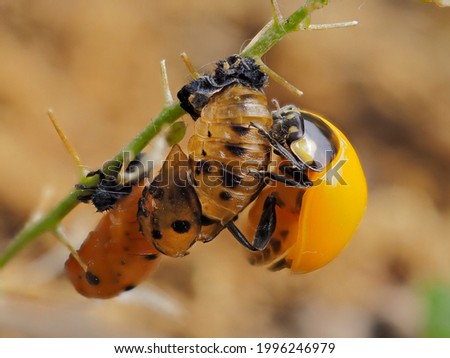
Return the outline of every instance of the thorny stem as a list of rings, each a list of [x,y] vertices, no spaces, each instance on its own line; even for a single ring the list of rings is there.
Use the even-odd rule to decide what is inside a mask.
[[[29,223],[13,238],[0,257],[0,269],[22,249],[41,234],[48,231],[54,231],[57,227],[62,219],[79,204],[78,196],[87,193],[79,188],[71,192],[63,199],[49,212],[38,219]],[[291,32],[299,30],[303,23],[307,21],[310,15],[314,10],[319,9],[326,5],[329,0],[307,0],[306,3],[297,10],[284,21],[272,21],[264,28],[264,32],[248,46],[244,50],[241,54],[244,57],[252,57],[256,59],[260,58],[287,34]],[[165,106],[156,118],[152,121],[113,158],[113,161],[123,162],[127,152],[131,154],[131,159],[134,159],[137,154],[142,151],[149,141],[157,135],[164,126],[174,122],[185,113],[180,106],[180,102],[173,102]],[[79,183],[87,187],[92,187],[98,184],[99,179],[98,176],[84,177]]]
[[[244,57],[248,57],[259,58],[267,52],[286,35],[291,32],[298,31],[303,23],[308,20],[311,13],[316,10],[321,8],[327,4],[328,0],[308,0],[305,5],[296,10],[295,12],[284,21],[272,21],[266,29],[255,42],[250,45],[249,47],[245,48],[241,54]]]

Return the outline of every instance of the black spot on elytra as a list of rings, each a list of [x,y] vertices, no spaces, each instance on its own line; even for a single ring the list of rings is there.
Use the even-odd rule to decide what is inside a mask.
[[[96,286],[100,284],[100,279],[95,275],[92,272],[88,271],[87,271],[85,275],[87,282],[91,285]]]
[[[162,233],[158,230],[154,230],[153,229],[152,234],[153,239],[160,240],[158,239],[162,239]]]
[[[278,253],[281,249],[281,241],[277,238],[273,237],[270,242],[270,245],[274,253]]]
[[[284,239],[288,236],[289,232],[289,230],[281,230],[280,233],[281,238]]]
[[[244,126],[234,125],[230,127],[236,134],[240,136],[245,136],[248,132],[249,134],[250,128],[246,126]]]
[[[220,199],[224,201],[228,201],[228,200],[232,199],[232,194],[231,196],[230,192],[226,191],[221,191],[219,195]]]
[[[202,156],[206,156],[207,154],[205,150],[201,150],[203,151],[201,152]]]
[[[247,149],[243,147],[232,144],[225,144],[225,148],[232,154],[235,156],[240,157],[244,156],[247,151]]]
[[[181,233],[185,233],[189,231],[191,227],[191,225],[188,221],[184,220],[177,220],[173,222],[171,226],[174,231],[181,234]]]

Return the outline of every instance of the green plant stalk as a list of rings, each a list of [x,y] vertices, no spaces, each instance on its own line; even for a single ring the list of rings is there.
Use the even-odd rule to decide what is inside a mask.
[[[50,231],[56,228],[59,224],[62,218],[66,216],[79,202],[76,197],[80,194],[77,189],[69,194],[55,207],[49,212],[35,221],[29,222],[14,238],[7,247],[0,257],[0,267],[2,267],[20,251],[31,241],[35,238],[47,231]]]
[[[174,122],[184,114],[185,114],[178,101],[177,101],[163,108],[163,109],[156,118],[152,121],[122,149],[112,160],[115,161],[123,162],[125,153],[131,153],[131,160],[135,158],[145,147],[149,142],[152,139],[161,131],[163,127]]]
[[[28,223],[11,241],[0,256],[0,269],[22,249],[40,235],[45,232],[55,230],[63,218],[79,203],[78,196],[86,192],[79,189],[73,191],[57,204],[51,211],[35,221]],[[299,30],[302,23],[309,19],[310,14],[315,10],[321,8],[327,4],[327,0],[309,0],[284,21],[280,23],[274,21],[254,44],[240,54],[244,57],[260,58],[268,51],[288,33]],[[164,126],[174,122],[185,113],[181,107],[178,101],[164,107],[157,117],[152,121],[115,156],[112,160],[122,163],[127,152],[131,154],[131,160],[144,149],[148,142],[158,134]],[[96,185],[99,180],[98,176],[93,176],[80,179],[80,183],[86,187],[92,187]]]
[[[312,12],[325,6],[328,2],[328,0],[308,0],[305,5],[301,7],[285,20],[279,23],[275,21],[270,26],[252,46],[244,50],[241,54],[241,56],[246,57],[259,58],[266,53],[287,34],[291,32],[299,31],[301,24],[308,20]]]

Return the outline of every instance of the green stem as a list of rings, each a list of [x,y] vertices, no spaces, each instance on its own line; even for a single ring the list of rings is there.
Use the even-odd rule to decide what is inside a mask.
[[[74,190],[68,195],[52,210],[37,220],[30,222],[19,232],[5,249],[0,257],[0,268],[2,267],[31,241],[46,231],[54,230],[59,224],[62,218],[66,216],[79,202],[76,197],[81,193],[77,190]]]
[[[172,123],[175,121],[185,113],[181,107],[179,102],[174,102],[171,104],[164,108],[156,118],[152,121],[130,142],[113,158],[113,161],[123,162],[125,153],[129,152],[131,156],[131,160],[135,158],[137,154],[141,152],[149,142],[152,139],[159,133],[164,126]]]
[[[248,57],[259,58],[266,53],[288,33],[298,31],[301,24],[308,19],[312,12],[323,7],[327,4],[328,0],[308,0],[306,4],[298,9],[283,22],[279,23],[274,21],[254,44],[250,47],[244,50],[241,54],[244,57]]]
[[[27,224],[12,240],[0,256],[0,269],[22,249],[33,240],[41,234],[47,231],[52,231],[58,226],[60,222],[79,202],[77,198],[80,194],[83,194],[83,190],[74,190],[58,203],[55,208],[38,220]],[[299,30],[299,26],[307,19],[313,11],[326,5],[327,0],[308,0],[305,4],[296,11],[282,23],[274,21],[260,37],[240,54],[246,57],[260,58],[268,51],[288,33]],[[164,107],[157,117],[152,121],[112,159],[123,163],[126,153],[131,156],[133,160],[137,154],[142,151],[149,141],[157,135],[165,125],[172,123],[184,114],[179,102],[173,102],[172,104]],[[93,187],[98,183],[99,177],[97,176],[83,178],[80,183],[87,187]]]

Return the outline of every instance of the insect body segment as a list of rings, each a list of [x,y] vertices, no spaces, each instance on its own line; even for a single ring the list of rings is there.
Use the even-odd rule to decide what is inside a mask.
[[[279,183],[264,190],[250,210],[249,217],[249,231],[255,230],[264,202],[269,195],[276,196],[278,204],[276,208],[277,222],[275,230],[267,247],[263,251],[252,254],[251,263],[269,265],[269,269],[276,270],[287,267],[296,272],[306,273],[320,268],[336,257],[353,236],[365,210],[367,198],[367,189],[364,174],[356,152],[345,136],[337,128],[324,118],[310,112],[300,111],[291,105],[274,112],[274,126],[269,136],[275,138],[280,135],[279,128],[283,125],[277,126],[277,121],[289,120],[295,110],[304,122],[304,134],[288,146],[290,153],[294,155],[298,162],[285,165],[286,159],[281,156],[279,169],[293,176],[306,176],[313,185],[306,189],[289,187]],[[286,140],[279,143],[288,144],[289,131],[283,132]],[[302,163],[305,169],[302,173],[295,169]],[[297,145],[292,145],[297,141],[302,141]]]
[[[150,272],[156,268],[160,254],[151,243],[145,240],[140,230],[136,215],[137,207],[144,186],[132,186],[131,194],[117,202],[115,206],[104,215],[97,226],[88,236],[78,251],[79,256],[87,266],[86,272],[71,254],[65,264],[66,272],[75,288],[78,292],[87,297],[100,298],[108,298],[131,289],[141,281]]]
[[[195,191],[191,185],[188,176],[188,159],[179,146],[175,145],[170,152],[159,174],[144,191],[139,203],[138,218],[143,235],[152,242],[158,250],[167,255],[175,257],[184,256],[189,248],[194,244],[201,230],[201,206]]]
[[[266,170],[270,160],[271,145],[258,134],[256,128],[248,128],[251,122],[256,121],[265,128],[269,129],[272,121],[267,106],[266,98],[260,91],[243,86],[232,85],[211,98],[210,102],[202,109],[201,116],[195,123],[195,133],[191,138],[188,145],[190,167],[196,192],[202,205],[204,216],[224,226],[249,204],[263,187],[263,179],[248,173],[250,169],[257,171]],[[204,232],[200,240],[205,241],[212,239]]]

